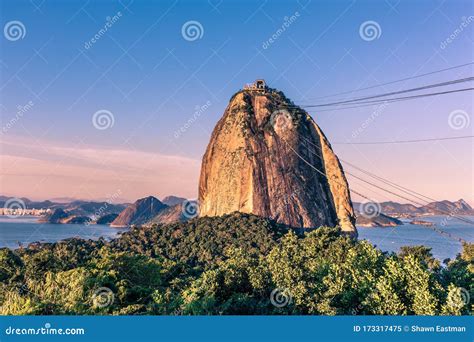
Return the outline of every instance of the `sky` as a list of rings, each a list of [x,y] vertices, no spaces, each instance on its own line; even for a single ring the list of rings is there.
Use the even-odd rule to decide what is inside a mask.
[[[474,10],[472,1],[322,1],[310,0],[288,1],[132,1],[1,1],[0,18],[3,34],[0,38],[0,79],[1,141],[0,194],[38,199],[69,197],[88,199],[106,198],[120,192],[121,198],[131,201],[148,195],[196,198],[201,160],[213,129],[234,93],[257,78],[264,78],[271,87],[282,91],[297,104],[309,104],[393,91],[472,76],[472,65],[398,83],[328,98],[319,97],[354,90],[455,66],[473,61]],[[384,106],[309,112],[325,132],[339,158],[432,198],[454,200],[463,198],[474,206],[473,166],[473,139],[378,145],[362,145],[354,143],[473,135],[472,91],[388,104]],[[350,187],[376,200],[407,202],[348,176]],[[376,28],[375,37],[360,29],[367,23]],[[465,83],[448,89],[473,86]]]

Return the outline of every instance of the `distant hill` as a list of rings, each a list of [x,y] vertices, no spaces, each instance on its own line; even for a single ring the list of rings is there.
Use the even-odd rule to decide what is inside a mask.
[[[149,196],[138,200],[123,210],[120,214],[111,224],[112,227],[122,227],[136,225],[167,224],[177,222],[184,222],[190,219],[191,217],[184,215],[182,205],[188,199],[174,196],[167,196],[161,201],[152,196]]]
[[[122,211],[119,215],[111,224],[112,227],[124,227],[132,225],[139,225],[148,223],[150,221],[164,209],[169,207],[153,196],[149,196],[138,200],[134,203],[130,205]]]
[[[363,227],[391,227],[401,225],[403,224],[403,222],[393,217],[387,215],[381,212],[377,213],[378,212],[370,213],[374,215],[370,215],[361,213],[361,210],[367,210],[362,209],[363,204],[357,203],[353,203],[355,214],[356,212],[356,225]]]
[[[400,218],[412,218],[417,216],[436,215],[445,215],[449,214],[460,215],[474,215],[474,210],[467,202],[461,199],[453,202],[447,200],[432,202],[422,206],[415,206],[411,204],[404,204],[391,201],[380,203],[381,212],[386,215]],[[360,207],[361,203],[354,202],[353,205],[355,210]]]
[[[42,201],[33,201],[27,198],[21,198],[27,209],[46,209],[50,212],[40,218],[40,222],[57,224],[64,223],[83,223],[88,222],[100,224],[111,224],[114,226],[128,226],[134,224],[167,223],[187,221],[187,217],[183,216],[181,205],[185,198],[174,196],[167,196],[161,201],[152,196],[137,200],[134,204],[116,204],[105,201],[93,201],[81,200],[65,197]],[[4,206],[6,201],[13,197],[0,195],[0,207]]]
[[[183,211],[182,204],[175,204],[177,205],[170,206],[166,208],[165,208],[156,215],[149,223],[165,224],[177,222],[184,222],[188,220],[188,218],[187,217],[183,215]]]
[[[102,222],[110,222],[110,215],[115,215],[114,218],[126,208],[126,204],[113,204],[106,201],[102,202],[98,202],[81,200],[74,200],[71,202],[58,202],[49,200],[41,201],[33,201],[27,198],[19,198],[24,202],[26,209],[44,209],[50,211],[46,215],[41,217],[39,221],[46,223],[53,223],[58,224],[63,223],[82,224],[86,222],[94,222],[99,219]],[[0,196],[0,207],[5,206],[5,202],[14,197],[4,196]],[[68,198],[61,198],[58,200],[65,200]]]
[[[410,215],[418,215],[422,213],[423,211],[422,209],[415,206],[411,204],[404,204],[398,203],[391,201],[386,202],[380,203],[382,210],[382,212],[391,215],[403,214]]]
[[[58,197],[56,198],[51,198],[50,201],[57,203],[69,203],[80,200],[76,198],[66,197]]]
[[[41,222],[58,224],[59,223],[63,223],[64,220],[68,218],[68,214],[62,209],[61,208],[57,208],[49,214],[43,217],[39,220]]]
[[[428,204],[423,207],[423,214],[442,215],[447,212],[452,213],[458,215],[474,215],[474,211],[472,207],[466,202],[462,199],[455,202],[451,202],[446,200],[437,202],[433,202]]]
[[[115,220],[118,216],[118,214],[108,214],[99,218],[96,222],[97,224],[101,224],[104,225],[109,224]]]
[[[88,222],[102,224],[111,224],[115,226],[145,225],[155,223],[160,224],[164,223],[183,222],[189,219],[183,215],[181,205],[186,199],[181,197],[173,196],[167,196],[161,201],[152,196],[141,199],[132,204],[113,204],[106,201],[89,201],[69,198],[57,198],[53,200],[33,201],[27,198],[21,198],[27,209],[48,209],[52,211],[46,216],[41,218],[41,222],[58,223],[81,223]],[[396,218],[413,218],[421,216],[438,215],[474,215],[474,210],[465,200],[461,199],[457,201],[450,201],[446,200],[429,203],[423,206],[417,206],[410,204],[388,201],[380,203],[381,215],[371,218],[363,217],[358,213],[361,203],[353,202],[353,206],[357,216],[357,225],[370,227],[379,226],[395,226],[403,223]],[[13,197],[0,195],[0,207],[4,206],[6,201]],[[59,202],[68,199],[72,199],[72,202]]]
[[[69,212],[76,211],[75,214],[79,214],[90,215],[94,214],[97,210],[101,209],[105,213],[119,213],[127,206],[124,204],[113,204],[106,201],[96,201],[77,200],[73,199],[72,201],[68,202],[62,202],[54,200],[34,201],[24,197],[19,199],[25,203],[27,209],[49,209],[53,210],[57,208],[61,208]],[[0,206],[4,206],[5,202],[9,199],[17,197],[4,196],[0,196]],[[63,200],[66,200],[66,198],[59,198]]]
[[[174,196],[168,196],[164,198],[163,198],[161,202],[169,206],[172,206],[180,204],[181,204],[188,199],[180,197]]]
[[[364,227],[386,227],[402,225],[404,223],[403,222],[395,218],[382,214],[380,214],[372,218],[373,217],[366,217],[362,215],[357,214],[356,221],[356,225]]]
[[[27,198],[23,197],[24,198],[18,198],[25,203],[27,209],[47,209],[52,207],[57,204],[53,202],[48,200],[44,201],[33,201]],[[4,196],[0,196],[0,207],[4,207],[6,201],[13,198],[17,198],[18,197]]]
[[[112,204],[108,202],[92,202],[79,200],[63,205],[63,209],[69,212],[70,214],[80,216],[101,216],[111,214],[118,214],[122,212],[127,206],[123,204]]]

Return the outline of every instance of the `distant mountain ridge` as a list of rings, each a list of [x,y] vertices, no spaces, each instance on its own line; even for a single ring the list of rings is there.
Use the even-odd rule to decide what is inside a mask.
[[[173,196],[166,197],[162,202],[153,196],[149,196],[138,200],[126,208],[125,208],[111,224],[111,227],[125,227],[133,225],[143,225],[155,223],[159,224],[164,223],[170,223],[188,220],[183,213],[182,204],[186,199]],[[164,203],[165,201],[171,205],[169,205]]]
[[[7,201],[13,198],[24,203],[27,215],[39,215],[39,222],[59,224],[68,223],[86,223],[111,224],[114,226],[128,226],[134,224],[140,225],[150,223],[168,223],[187,220],[182,213],[181,204],[187,199],[175,196],[167,196],[161,201],[155,197],[149,196],[138,200],[132,204],[123,204],[111,203],[107,201],[90,201],[64,197],[65,198],[58,198],[61,202],[50,201],[52,200],[38,201],[33,201],[27,198],[22,198],[0,195],[0,207],[5,207]],[[36,209],[41,209],[40,214],[38,211],[32,212]],[[71,199],[71,202],[62,202]]]
[[[182,204],[187,199],[176,196],[166,196],[160,201],[157,197],[149,196],[130,204],[120,204],[80,200],[75,200],[65,203],[54,202],[50,200],[40,201],[33,201],[26,198],[20,198],[25,204],[27,209],[49,209],[48,213],[40,218],[41,222],[56,223],[85,223],[110,224],[115,227],[121,227],[135,225],[161,224],[186,221],[190,219],[183,214]],[[356,225],[369,227],[384,226],[395,226],[403,223],[396,218],[414,218],[418,216],[441,215],[474,215],[474,210],[464,199],[456,201],[443,200],[429,203],[423,206],[417,206],[410,204],[388,201],[379,203],[381,214],[374,217],[365,217],[359,213],[362,203],[353,202],[353,206],[357,216]],[[0,195],[0,209],[12,197]]]
[[[461,199],[453,202],[446,200],[432,202],[422,206],[417,206],[410,204],[404,204],[391,201],[383,202],[379,203],[380,207],[382,213],[393,217],[412,218],[416,216],[439,215],[445,215],[449,214],[456,215],[474,215],[474,210],[465,200]],[[355,202],[353,204],[356,211],[362,204]]]
[[[105,201],[74,200],[70,202],[57,202],[49,200],[39,201],[33,201],[24,197],[23,198],[4,196],[0,196],[0,206],[4,207],[6,202],[10,199],[14,198],[23,201],[26,207],[25,209],[48,209],[53,210],[60,208],[71,213],[78,215],[85,215],[92,214],[101,208],[106,213],[118,213],[123,210],[126,206],[125,204],[116,204]]]
[[[180,197],[174,196],[167,196],[162,199],[162,203],[168,205],[168,206],[172,206],[180,204],[181,204],[188,199]]]
[[[111,227],[125,227],[134,224],[138,225],[145,224],[150,221],[164,209],[168,207],[155,197],[150,196],[138,200],[134,203],[125,208],[111,224],[110,223]]]

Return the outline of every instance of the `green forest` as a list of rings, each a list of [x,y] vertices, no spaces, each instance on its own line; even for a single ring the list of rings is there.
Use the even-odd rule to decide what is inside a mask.
[[[358,241],[342,234],[339,228],[323,227],[307,232],[289,229],[270,220],[251,215],[235,213],[226,216],[210,218],[197,218],[187,222],[147,227],[134,227],[113,241],[71,239],[55,243],[37,243],[14,251],[4,248],[0,250],[0,309],[2,315],[469,315],[472,311],[470,300],[474,294],[474,244],[464,244],[462,253],[453,260],[438,261],[431,256],[430,249],[422,246],[404,247],[399,254],[382,252],[366,241]]]

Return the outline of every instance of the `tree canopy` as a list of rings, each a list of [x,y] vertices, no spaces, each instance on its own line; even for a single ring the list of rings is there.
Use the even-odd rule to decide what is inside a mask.
[[[267,314],[291,315],[295,314],[330,315],[460,315],[471,313],[470,299],[474,294],[474,244],[465,244],[461,254],[443,264],[434,259],[429,248],[420,246],[402,248],[398,254],[382,252],[366,241],[358,241],[342,234],[339,228],[323,227],[303,233],[286,228],[270,220],[251,215],[235,213],[221,217],[194,219],[188,222],[148,227],[135,227],[111,242],[71,239],[55,243],[37,244],[18,250],[0,249],[0,313],[13,315],[40,314],[123,314],[212,315]]]

